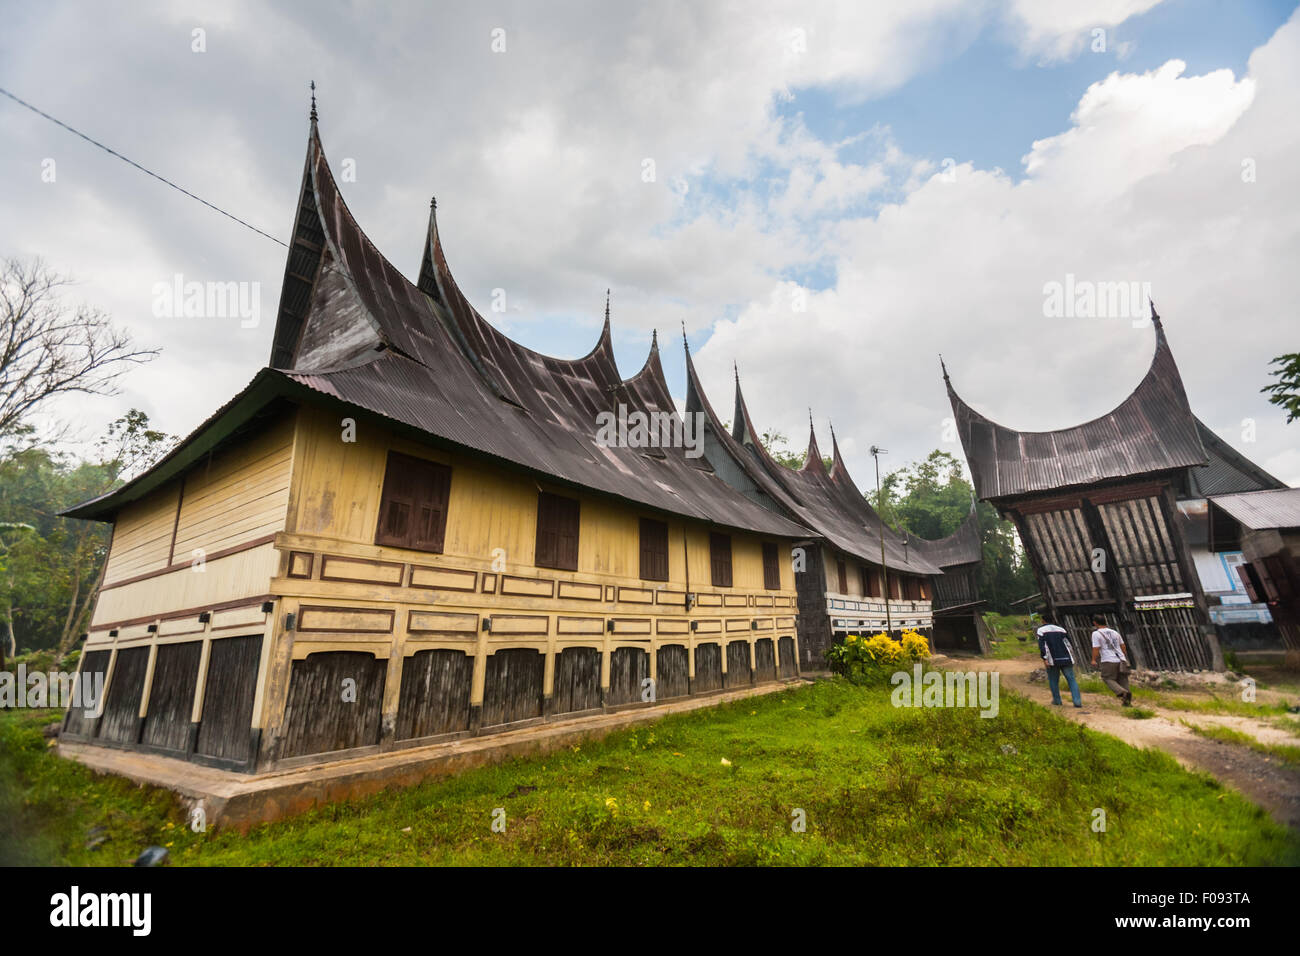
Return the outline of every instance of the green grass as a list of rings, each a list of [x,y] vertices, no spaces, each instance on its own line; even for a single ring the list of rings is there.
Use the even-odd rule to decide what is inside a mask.
[[[992,612],[984,614],[984,621],[995,641],[990,658],[1000,660],[1013,659],[1030,655],[1037,656],[1037,644],[1032,624],[1029,615],[1007,615]],[[1020,641],[1019,637],[1026,637],[1025,641]]]
[[[1276,757],[1291,765],[1300,766],[1300,746],[1272,744],[1266,744],[1249,734],[1230,728],[1214,725],[1204,726],[1183,722],[1197,735],[1230,743],[1243,745],[1257,752]]]
[[[169,845],[176,864],[238,865],[537,864],[569,865],[964,864],[1234,865],[1300,863],[1300,838],[1209,777],[1185,771],[1162,751],[1138,750],[1050,714],[1040,706],[1004,691],[997,718],[983,719],[975,709],[895,709],[887,687],[858,687],[837,679],[671,717],[578,748],[466,772],[456,777],[321,808],[241,834],[231,831],[191,832],[169,795],[92,773],[49,754],[33,718],[0,713],[0,856],[11,862],[125,865],[150,843]],[[110,839],[97,850],[84,850],[86,830],[106,826]],[[1106,810],[1107,832],[1092,833],[1093,808]],[[505,833],[491,830],[495,808],[505,810]],[[791,831],[796,809],[806,815],[806,832]]]
[[[1157,712],[1139,707],[1130,707],[1121,710],[1122,715],[1128,718],[1137,720],[1154,718]]]
[[[1169,696],[1169,692],[1157,688],[1133,687],[1134,697],[1142,699],[1157,706],[1176,711],[1251,717],[1267,717],[1280,715],[1288,713],[1288,702],[1271,703],[1242,701],[1239,690],[1229,696],[1221,696],[1214,690],[1209,690],[1206,694],[1194,697],[1178,696]]]

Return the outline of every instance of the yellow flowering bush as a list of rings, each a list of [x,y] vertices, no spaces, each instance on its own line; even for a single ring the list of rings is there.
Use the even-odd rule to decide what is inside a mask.
[[[896,640],[883,632],[868,637],[849,634],[843,642],[834,644],[827,654],[828,665],[836,672],[855,680],[868,681],[884,676],[914,661],[923,660],[929,656],[929,645],[925,637],[912,628],[903,632],[901,640]]]
[[[930,655],[929,640],[914,629],[903,630],[900,643],[906,657],[910,661],[918,661],[928,659]]]

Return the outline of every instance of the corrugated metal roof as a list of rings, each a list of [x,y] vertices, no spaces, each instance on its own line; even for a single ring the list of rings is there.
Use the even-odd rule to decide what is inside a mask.
[[[914,537],[910,539],[910,547],[931,563],[941,568],[947,568],[965,564],[981,562],[983,557],[980,533],[976,512],[974,508],[954,533],[944,538],[932,540]]]
[[[1194,497],[1209,497],[1215,495],[1238,493],[1269,489],[1286,488],[1285,484],[1252,462],[1221,438],[1198,418],[1197,423],[1198,431],[1209,458],[1207,466],[1190,469],[1191,492]]]
[[[368,240],[342,201],[313,121],[307,165],[271,355],[283,365],[258,376],[272,388],[300,386],[449,443],[554,479],[661,511],[737,529],[786,538],[808,538],[810,530],[746,498],[715,476],[704,457],[691,457],[680,439],[658,448],[602,443],[600,415],[658,415],[676,439],[684,434],[663,375],[656,342],[639,374],[623,381],[614,362],[608,319],[593,352],[577,360],[557,359],[524,349],[490,326],[463,297],[448,271],[432,212],[421,279],[427,293],[408,281]],[[81,516],[104,516],[159,478],[151,471],[124,488],[77,509]],[[312,271],[309,291],[296,268]],[[200,440],[198,431],[182,445]]]
[[[1048,432],[1022,432],[996,424],[967,405],[954,391],[945,368],[944,377],[977,494],[984,500],[1057,490],[1111,479],[1172,470],[1206,463],[1208,458],[1159,317],[1152,309],[1152,319],[1156,334],[1156,347],[1149,370],[1134,391],[1110,413],[1079,426]]]
[[[833,468],[827,472],[814,434],[810,433],[808,453],[802,468],[794,471],[779,464],[767,453],[750,418],[737,377],[734,435],[726,431],[702,388],[688,349],[686,359],[688,376],[687,413],[703,412],[725,453],[735,461],[753,481],[759,490],[793,519],[810,527],[837,549],[878,567],[881,562],[881,536],[883,528],[885,560],[890,568],[924,575],[939,574],[939,569],[903,542],[902,537],[880,519],[851,479],[833,440]]]
[[[1214,506],[1221,509],[1247,529],[1254,530],[1300,528],[1300,488],[1280,488],[1253,492],[1214,496],[1209,499]]]

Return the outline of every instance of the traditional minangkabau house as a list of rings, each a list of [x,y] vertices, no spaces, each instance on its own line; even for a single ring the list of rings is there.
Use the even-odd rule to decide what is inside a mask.
[[[934,648],[988,653],[990,648],[988,631],[981,614],[987,602],[980,597],[980,572],[983,558],[981,537],[976,512],[973,506],[970,513],[953,534],[941,539],[910,538],[908,542],[910,550],[938,568],[942,572],[931,576],[933,626],[932,641]]]
[[[1300,489],[1285,488],[1213,496],[1208,500],[1209,548],[1213,553],[1240,554],[1245,558],[1235,568],[1251,601],[1264,604],[1269,609],[1272,621],[1280,633],[1286,666],[1294,668],[1300,665]]]
[[[592,352],[570,361],[526,350],[489,325],[462,294],[449,270],[432,210],[419,282],[410,283],[372,245],[348,212],[322,150],[314,112],[269,366],[145,475],[66,514],[113,523],[111,548],[82,659],[82,672],[105,671],[107,687],[101,714],[67,713],[63,740],[143,750],[236,770],[268,769],[405,747],[547,719],[797,677],[796,590],[787,554],[810,531],[738,493],[688,448],[665,381],[656,342],[640,372],[623,380],[614,362],[608,317]],[[600,440],[601,417],[621,411],[664,424],[666,440],[637,447]]]
[[[806,457],[801,469],[788,468],[775,461],[764,446],[748,412],[736,373],[734,424],[729,432],[717,415],[701,385],[688,349],[686,413],[705,415],[704,454],[717,474],[747,497],[816,532],[803,545],[795,563],[799,605],[800,664],[805,668],[821,668],[832,642],[849,634],[898,633],[912,627],[928,635],[931,627],[930,578],[941,570],[908,548],[900,535],[883,523],[849,476],[832,431],[832,464],[828,471],[811,425]]]
[[[1159,316],[1151,309],[1157,345],[1148,371],[1134,391],[1112,412],[1082,425],[1050,432],[1021,432],[996,424],[967,405],[953,388],[945,365],[944,378],[977,495],[1013,521],[1030,560],[1047,610],[1071,633],[1080,662],[1090,660],[1090,615],[1101,613],[1125,636],[1137,667],[1156,669],[1223,669],[1222,655],[1176,502],[1190,496],[1194,470],[1209,463],[1200,424],[1192,412]]]

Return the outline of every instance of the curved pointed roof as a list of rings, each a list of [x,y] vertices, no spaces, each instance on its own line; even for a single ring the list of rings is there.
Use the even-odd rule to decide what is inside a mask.
[[[909,539],[911,548],[935,565],[944,569],[958,565],[982,562],[982,547],[976,510],[972,507],[969,514],[952,534],[940,539],[926,539],[913,536]]]
[[[837,549],[874,566],[881,565],[881,535],[883,526],[885,559],[891,569],[924,575],[939,574],[939,569],[905,545],[901,537],[878,517],[842,466],[827,472],[816,441],[815,431],[810,431],[809,452],[816,455],[816,465],[810,468],[807,460],[798,470],[785,467],[773,459],[764,446],[744,401],[738,374],[736,378],[735,415],[731,432],[726,431],[704,392],[688,348],[686,354],[688,380],[687,413],[703,412],[724,451],[737,463],[761,493],[798,522],[810,528]]]
[[[1106,480],[1167,471],[1206,463],[1208,458],[1159,316],[1151,307],[1156,338],[1155,349],[1149,369],[1134,391],[1109,413],[1078,426],[1047,432],[1019,431],[997,424],[973,409],[955,391],[944,367],[945,382],[977,494],[984,500],[1052,491]]]
[[[602,441],[601,421],[659,412],[681,428],[658,358],[657,338],[642,370],[624,382],[614,362],[608,318],[594,350],[577,360],[558,359],[527,350],[491,326],[471,306],[450,275],[432,213],[419,285],[411,283],[372,245],[347,208],[328,165],[314,116],[269,363],[248,388],[177,447],[160,465],[104,498],[79,506],[79,517],[104,517],[172,477],[193,460],[194,451],[217,440],[279,395],[295,400],[328,398],[384,419],[396,431],[443,446],[462,449],[548,480],[616,497],[656,511],[776,537],[804,538],[808,529],[745,498],[721,480],[681,441],[646,448]]]

